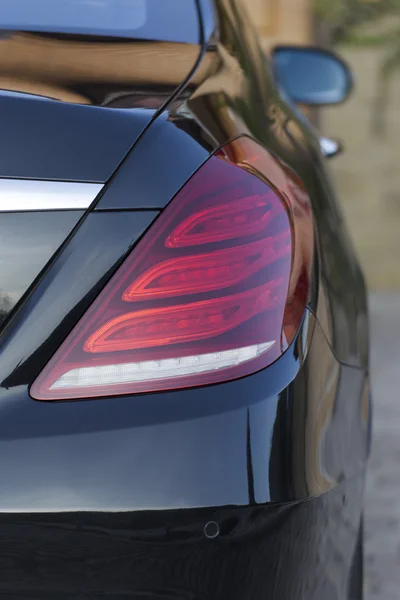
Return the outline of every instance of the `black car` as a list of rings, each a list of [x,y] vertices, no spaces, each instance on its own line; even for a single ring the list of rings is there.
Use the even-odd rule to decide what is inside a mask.
[[[364,281],[326,170],[326,158],[340,150],[336,141],[321,138],[297,106],[332,104],[344,100],[353,85],[346,65],[332,53],[314,48],[277,47],[266,58],[242,4],[236,0],[8,0],[0,9],[0,297],[1,321],[0,344],[0,596],[8,600],[109,599],[234,600],[358,600],[362,599],[363,491],[370,440],[370,411],[367,304]]]

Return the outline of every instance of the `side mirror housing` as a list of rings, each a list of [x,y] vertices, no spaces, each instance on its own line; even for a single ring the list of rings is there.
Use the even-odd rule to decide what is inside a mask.
[[[276,80],[285,94],[295,103],[308,106],[319,106],[339,104],[348,97],[353,87],[353,77],[350,69],[344,61],[333,52],[316,47],[288,46],[277,46],[272,53],[272,64]]]

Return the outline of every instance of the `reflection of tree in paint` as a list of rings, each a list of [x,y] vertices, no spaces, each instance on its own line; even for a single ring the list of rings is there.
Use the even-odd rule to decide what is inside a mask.
[[[375,23],[382,17],[392,16],[399,13],[400,4],[399,0],[334,0],[313,0],[313,6],[314,12],[317,19],[317,26],[324,34],[325,39],[317,41],[329,44],[334,44],[351,41],[376,43],[378,41],[374,35],[363,34],[360,26],[364,24]]]
[[[13,307],[14,303],[11,298],[8,294],[1,291],[0,292],[0,324],[3,322]]]

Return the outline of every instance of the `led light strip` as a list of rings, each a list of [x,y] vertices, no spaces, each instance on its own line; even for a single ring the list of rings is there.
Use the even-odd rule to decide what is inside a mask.
[[[33,180],[9,179],[0,179],[0,212],[11,212],[55,210],[87,209],[98,195],[104,184],[98,183],[65,182],[55,181]]]
[[[69,371],[53,383],[50,389],[65,389],[80,388],[154,380],[160,380],[213,371],[240,364],[257,357],[266,352],[274,345],[276,341],[270,341],[264,343],[240,348],[200,355],[177,358],[111,365],[80,368]]]

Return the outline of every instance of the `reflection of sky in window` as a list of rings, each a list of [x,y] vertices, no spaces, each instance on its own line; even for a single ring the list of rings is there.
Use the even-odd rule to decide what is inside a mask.
[[[0,0],[0,29],[15,31],[42,31],[58,33],[80,34],[142,39],[197,43],[199,39],[199,24],[195,0]]]
[[[82,211],[59,211],[55,212],[17,213],[4,213],[0,215],[0,310],[8,310],[18,301],[67,236],[81,215]]]
[[[67,29],[81,28],[85,30],[102,29],[106,28],[117,33],[121,30],[130,29],[134,30],[144,26],[146,19],[146,0],[9,0],[8,3],[2,1],[0,23],[6,27],[16,25],[21,28],[26,29],[38,27],[51,30],[63,27]]]

